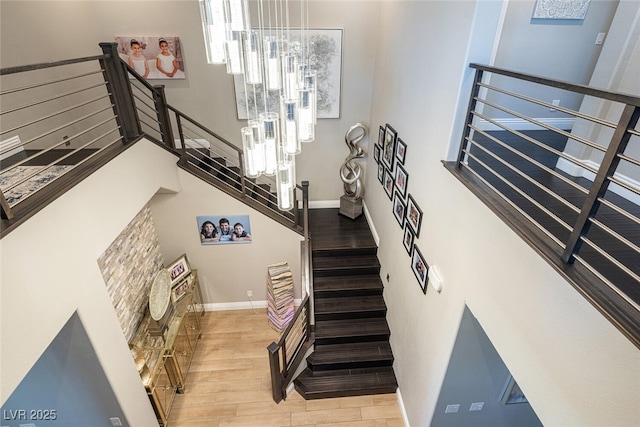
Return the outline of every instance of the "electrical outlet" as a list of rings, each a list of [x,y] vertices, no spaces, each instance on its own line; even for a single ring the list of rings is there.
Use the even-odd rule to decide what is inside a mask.
[[[460,408],[460,404],[449,404],[451,405],[447,405],[445,409],[445,413],[458,413]]]
[[[251,290],[247,290],[247,297],[251,298],[253,296],[253,292]]]
[[[481,411],[483,408],[485,402],[473,402],[475,403],[471,403],[469,410],[470,411]]]
[[[64,137],[63,135],[63,140],[65,144],[65,146],[70,146],[71,144],[69,140],[69,138],[66,134]]]
[[[556,99],[552,100],[552,105],[557,106],[561,105],[560,104],[560,100],[559,99]],[[552,108],[550,108],[549,111],[552,112],[556,111],[556,109]]]
[[[114,427],[118,427],[123,425],[119,417],[113,417],[111,418],[110,419],[111,425]]]
[[[602,45],[604,41],[606,34],[607,33],[598,33],[595,41],[595,45]]]

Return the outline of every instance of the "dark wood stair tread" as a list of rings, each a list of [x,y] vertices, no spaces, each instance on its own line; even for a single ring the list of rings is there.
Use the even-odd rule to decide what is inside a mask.
[[[313,353],[309,356],[307,360],[311,365],[316,366],[324,365],[341,366],[351,363],[359,363],[377,361],[385,361],[390,363],[394,360],[390,345],[388,341],[374,341],[372,342],[351,343],[320,345],[316,345]]]
[[[383,284],[378,274],[372,275],[320,276],[314,278],[314,295],[316,299],[322,298],[326,295],[327,296],[341,295],[345,296],[354,295],[364,295],[381,294],[383,290]]]
[[[351,371],[349,370],[333,371],[317,374],[308,369],[302,372],[300,376],[295,380],[296,389],[302,394],[305,399],[312,399],[349,396],[390,393],[394,393],[397,388],[397,380],[391,367],[381,367],[376,369]]]
[[[368,312],[386,312],[386,305],[381,295],[373,295],[369,296],[357,296],[347,297],[325,298],[319,298],[315,300],[315,313],[318,315],[329,313],[345,313]]]
[[[391,333],[385,318],[365,318],[363,319],[327,320],[317,321],[315,335],[317,341],[322,343],[322,340],[339,339],[353,339],[353,342],[369,341],[373,341],[378,339],[367,339],[365,338],[376,336],[387,336]]]
[[[359,256],[354,256],[346,257],[342,256],[330,257],[313,257],[313,268],[314,272],[318,271],[339,270],[354,270],[371,268],[376,269],[380,269],[380,265],[376,255],[363,255]]]

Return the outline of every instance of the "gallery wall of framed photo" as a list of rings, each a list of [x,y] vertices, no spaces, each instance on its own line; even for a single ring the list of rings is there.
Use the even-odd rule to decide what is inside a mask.
[[[403,246],[406,250],[411,261],[411,268],[423,293],[426,294],[429,265],[419,249],[416,240],[420,234],[423,212],[409,190],[409,174],[405,166],[405,161],[408,147],[406,142],[398,136],[398,132],[389,123],[379,126],[378,138],[373,150],[378,169],[377,178],[392,203],[392,212],[402,231]]]

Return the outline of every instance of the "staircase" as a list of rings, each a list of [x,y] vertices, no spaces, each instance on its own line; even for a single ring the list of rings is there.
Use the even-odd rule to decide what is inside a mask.
[[[386,319],[386,306],[382,296],[383,285],[379,275],[380,265],[376,255],[377,249],[364,215],[354,220],[338,215],[338,209],[312,209],[310,213],[310,229],[313,245],[313,269],[315,312],[315,351],[307,358],[307,367],[294,382],[296,390],[306,399],[311,399],[389,393],[395,393],[397,384],[392,365],[394,360],[389,341],[390,332]]]
[[[242,192],[241,173],[239,166],[228,165],[227,159],[221,157],[210,157],[207,149],[201,149],[191,148],[186,151],[188,151],[191,163],[203,171],[218,179],[221,184],[215,186],[227,192],[231,188]],[[255,201],[273,210],[278,210],[276,192],[272,189],[270,184],[257,182],[255,178],[251,178],[245,177],[246,194]],[[286,212],[279,211],[281,215],[290,220],[294,220],[294,213],[286,211]]]

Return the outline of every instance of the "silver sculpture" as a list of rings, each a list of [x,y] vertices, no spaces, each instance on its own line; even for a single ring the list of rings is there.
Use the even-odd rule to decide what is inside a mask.
[[[363,157],[366,154],[363,148],[357,144],[366,136],[368,129],[363,123],[356,123],[345,133],[345,142],[350,151],[340,169],[340,177],[343,182],[344,191],[345,193],[340,199],[340,214],[344,215],[352,219],[356,218],[362,214],[362,198],[364,189],[360,177],[362,172],[362,168],[356,160]]]

